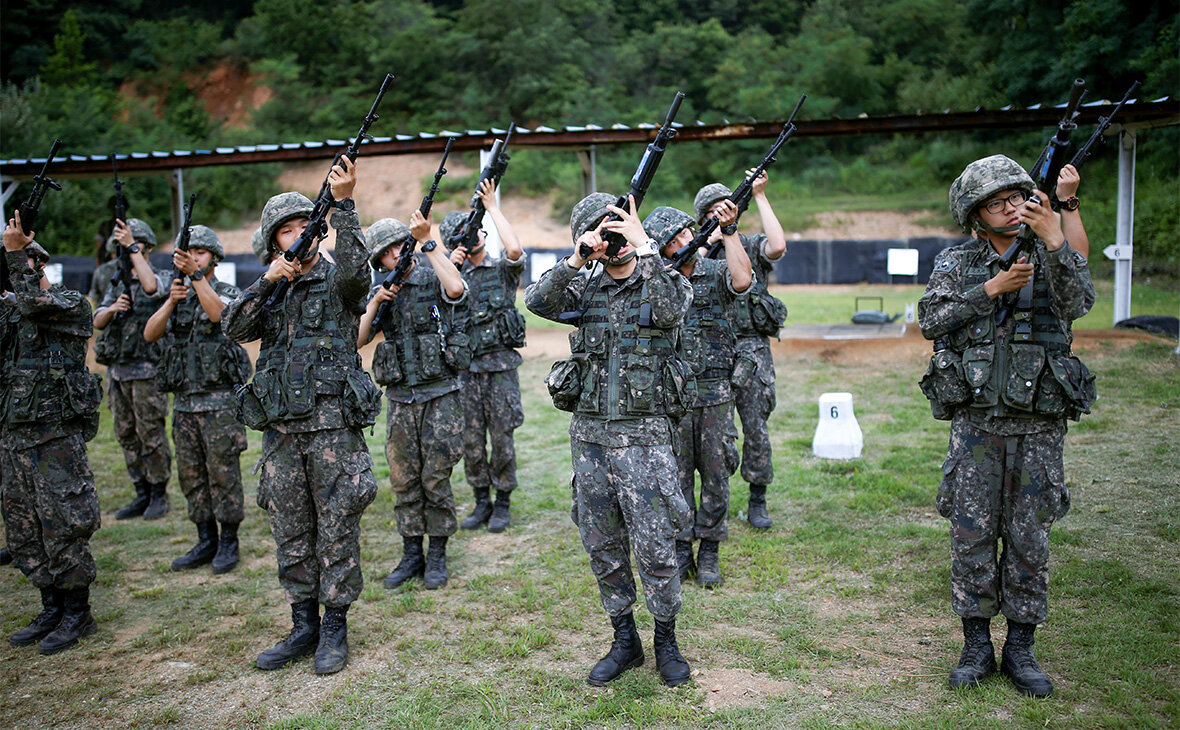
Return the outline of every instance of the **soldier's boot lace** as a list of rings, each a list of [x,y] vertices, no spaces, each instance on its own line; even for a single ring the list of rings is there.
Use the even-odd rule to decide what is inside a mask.
[[[383,581],[384,586],[388,589],[397,588],[412,578],[423,576],[425,571],[425,562],[422,545],[423,536],[403,536],[403,556],[399,563]]]
[[[221,534],[216,554],[212,560],[211,569],[213,574],[223,574],[232,571],[239,562],[239,546],[238,533],[239,523],[221,523]]]
[[[476,503],[471,514],[460,523],[461,528],[467,530],[472,530],[477,529],[487,523],[492,513],[492,505],[489,498],[490,488],[485,487],[481,488],[474,488],[474,494],[476,499]]]
[[[446,547],[448,538],[444,536],[430,536],[428,545],[424,575],[424,584],[427,589],[432,590],[446,586],[449,576],[446,563]]]
[[[313,598],[291,605],[292,628],[288,636],[269,649],[264,651],[258,655],[256,662],[258,668],[264,670],[278,669],[300,658],[316,652],[319,640],[320,624],[318,601]]]
[[[766,502],[766,485],[751,484],[750,489],[747,514],[747,519],[750,525],[756,529],[768,529],[774,525],[768,513]]]
[[[169,498],[166,491],[167,481],[157,483],[150,483],[150,501],[143,513],[144,520],[153,520],[163,518],[168,512],[170,508]]]
[[[642,646],[632,613],[629,612],[621,616],[611,617],[611,621],[614,631],[614,637],[610,648],[606,655],[595,664],[586,680],[590,685],[601,686],[614,680],[627,670],[643,665],[644,657]]]
[[[41,640],[38,650],[41,655],[52,655],[74,647],[80,638],[97,632],[97,624],[90,611],[88,588],[59,591],[63,607],[63,615],[56,628]]]
[[[196,525],[198,536],[196,544],[184,555],[171,562],[171,570],[178,571],[193,569],[211,562],[219,550],[219,540],[217,530],[217,524],[215,520],[211,519]]]
[[[694,560],[692,545],[691,540],[675,540],[675,549],[680,578],[682,584],[686,584],[697,572],[697,566]]]
[[[719,565],[719,542],[714,540],[701,539],[697,557],[698,561],[697,578],[698,585],[705,588],[712,588],[721,584],[723,580]]]
[[[25,627],[11,636],[9,642],[12,646],[17,647],[29,646],[38,642],[53,631],[59,624],[64,614],[61,593],[51,586],[46,588],[41,588],[42,611]]]
[[[510,524],[510,491],[497,490],[496,498],[490,519],[488,523],[488,531],[494,533],[500,533],[507,529]]]
[[[1018,623],[1010,620],[1008,624],[1008,633],[1002,652],[1000,671],[1011,680],[1020,693],[1033,697],[1047,697],[1053,692],[1053,686],[1050,679],[1040,668],[1033,652],[1035,624]]]
[[[150,501],[150,489],[148,483],[141,480],[134,483],[136,495],[134,499],[127,505],[116,511],[115,518],[119,520],[141,517],[148,506]]]
[[[666,686],[673,687],[686,683],[690,678],[690,669],[689,665],[679,650],[675,634],[675,617],[666,622],[655,619],[654,650],[657,666],[662,679]]]
[[[332,607],[326,608],[320,627],[318,647],[314,659],[314,669],[316,674],[330,674],[340,671],[348,664],[347,624],[346,617],[348,605],[341,607]]]
[[[964,645],[958,666],[949,673],[949,686],[953,689],[978,687],[985,678],[996,671],[994,648],[990,638],[990,619],[977,617],[962,618],[964,638]]]

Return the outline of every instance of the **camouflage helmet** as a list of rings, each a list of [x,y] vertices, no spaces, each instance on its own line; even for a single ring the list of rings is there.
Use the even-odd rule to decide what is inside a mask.
[[[652,211],[643,222],[644,229],[656,242],[658,248],[661,252],[676,236],[682,230],[693,225],[695,222],[690,215],[680,210],[667,206],[659,206]]]
[[[572,236],[575,243],[586,231],[594,229],[607,213],[606,206],[614,204],[617,199],[609,194],[601,192],[596,192],[587,196],[576,204],[571,214],[570,223]]]
[[[140,219],[136,218],[131,218],[127,220],[127,224],[131,231],[134,241],[143,245],[153,247],[157,247],[157,240],[153,230],[147,223]],[[106,250],[110,253],[116,253],[118,244],[113,232],[106,242]]]
[[[1031,192],[1035,186],[1033,180],[1019,164],[1006,156],[998,154],[971,162],[951,185],[948,195],[949,208],[956,223],[965,228],[969,225],[969,217],[979,203],[1001,190],[1017,188]]]
[[[712,183],[703,187],[699,190],[694,198],[694,210],[697,222],[703,222],[708,215],[709,210],[713,204],[720,200],[731,196],[732,192],[729,188],[720,183]]]
[[[224,249],[216,233],[211,229],[202,225],[195,225],[190,228],[190,240],[189,244],[190,248],[197,248],[205,250],[212,254],[217,261],[223,260],[225,256]]]
[[[365,233],[365,239],[370,253],[369,260],[371,267],[375,269],[381,268],[380,258],[387,250],[396,245],[403,244],[412,238],[410,228],[402,222],[392,218],[383,218],[370,225]]]
[[[453,249],[455,246],[452,242],[452,238],[460,229],[468,215],[460,211],[452,211],[445,216],[439,225],[441,238],[444,245],[449,249]]]
[[[261,228],[257,228],[252,235],[251,242],[251,247],[254,254],[263,266],[269,265],[270,257],[265,239],[263,238]]]
[[[273,252],[277,248],[274,237],[280,226],[291,219],[301,217],[309,217],[314,207],[312,201],[300,193],[296,192],[285,192],[272,197],[266,203],[262,212],[260,226],[263,238],[268,250]]]
[[[43,266],[49,262],[50,256],[48,252],[38,243],[34,241],[29,243],[24,250],[27,258],[31,258],[37,262],[38,266]]]

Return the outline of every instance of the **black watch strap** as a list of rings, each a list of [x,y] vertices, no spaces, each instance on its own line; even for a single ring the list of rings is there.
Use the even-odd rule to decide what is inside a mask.
[[[721,230],[724,235],[734,235],[737,231],[737,227],[736,223],[726,226],[722,226]]]

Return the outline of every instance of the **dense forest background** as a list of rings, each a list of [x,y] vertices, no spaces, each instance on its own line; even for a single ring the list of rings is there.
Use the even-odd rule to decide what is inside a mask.
[[[126,0],[82,4],[53,0],[3,0],[0,29],[0,158],[44,156],[54,136],[63,139],[65,151],[90,154],[343,137],[354,132],[384,72],[399,76],[383,104],[377,134],[500,126],[658,121],[676,89],[688,94],[679,120],[782,119],[805,90],[802,119],[1063,102],[1073,78],[1086,78],[1092,99],[1118,99],[1134,79],[1142,81],[1142,99],[1180,95],[1179,3],[1106,0],[1058,3],[1003,0],[652,0],[646,2],[514,0],[336,0],[208,0],[202,3]],[[793,141],[781,157],[771,193],[790,199],[858,197],[892,206],[909,204],[945,219],[945,188],[969,160],[1000,151],[1030,164],[1051,130]],[[1136,265],[1173,268],[1180,263],[1180,134],[1173,127],[1141,134],[1137,180]],[[731,179],[762,152],[764,142],[687,144],[666,158],[659,182],[661,196],[685,204],[705,181]],[[238,226],[277,190],[275,165],[193,170],[185,175],[202,192],[202,209],[219,212],[213,225]],[[90,253],[95,223],[108,215],[109,180],[71,181],[65,194],[49,195],[44,219],[59,252]],[[518,150],[511,170],[513,191],[552,196],[561,207],[575,200],[578,188],[577,162],[569,155]],[[1099,248],[1114,235],[1115,152],[1093,157],[1083,174],[1087,224]],[[211,105],[207,80],[214,74],[236,76],[266,89],[268,101],[242,115]],[[127,185],[134,213],[168,230],[167,181],[143,176]],[[623,148],[600,154],[600,188],[623,190],[639,151]]]

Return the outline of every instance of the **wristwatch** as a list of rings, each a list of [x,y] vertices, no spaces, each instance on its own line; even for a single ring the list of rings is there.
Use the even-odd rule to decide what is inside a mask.
[[[657,252],[658,248],[656,242],[652,239],[650,239],[642,245],[636,248],[636,255],[642,257],[653,255]]]
[[[424,253],[428,253],[436,249],[437,243],[433,239],[429,239],[421,243],[421,249]]]
[[[1060,201],[1060,208],[1069,211],[1075,211],[1079,208],[1080,202],[1079,198],[1075,195],[1063,201]]]
[[[190,280],[196,282],[194,281],[200,280],[204,277],[204,273],[202,269],[198,268],[193,273],[189,275]]]
[[[129,252],[133,254],[141,252],[141,246],[137,243],[133,242],[130,246],[127,247]]]
[[[726,226],[722,226],[721,231],[723,235],[734,235],[737,231],[737,224],[735,223]]]
[[[349,197],[335,202],[335,207],[339,210],[351,212],[355,212],[355,200]]]

